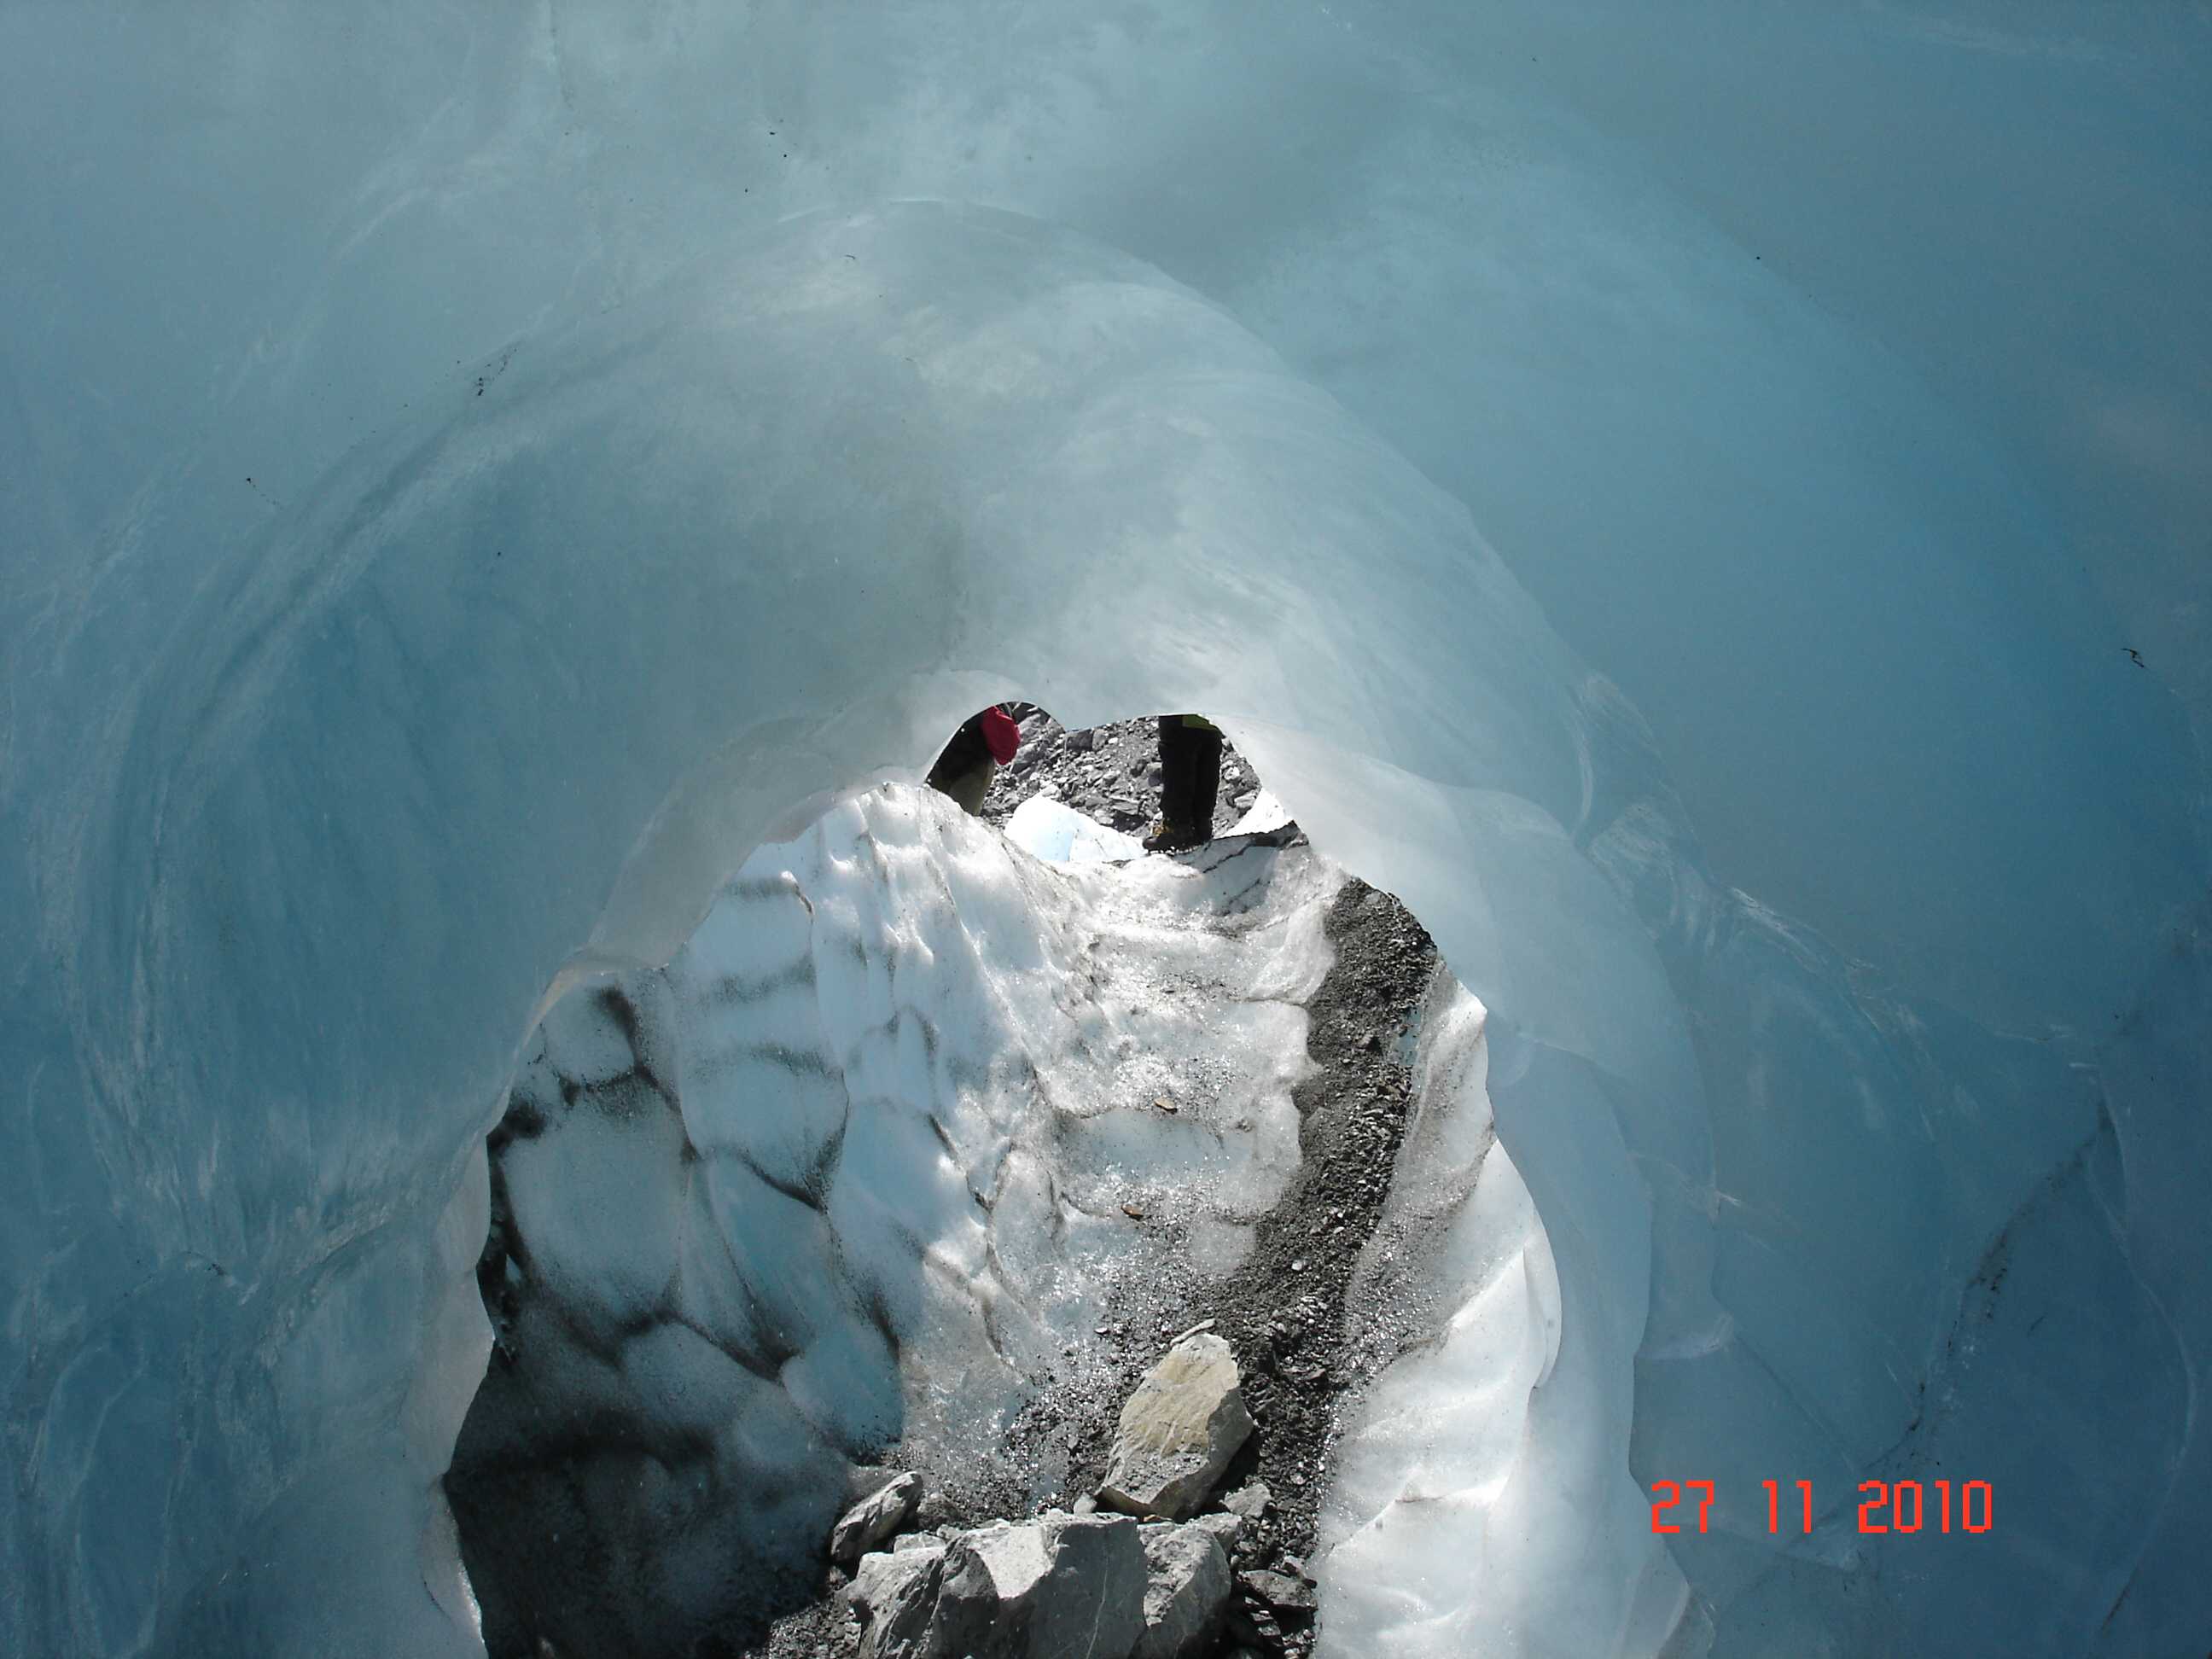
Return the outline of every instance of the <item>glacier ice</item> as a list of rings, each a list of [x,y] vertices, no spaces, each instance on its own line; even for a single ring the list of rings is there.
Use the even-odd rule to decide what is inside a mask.
[[[476,1646],[435,1486],[488,1343],[471,1275],[489,1130],[538,1018],[579,983],[667,963],[744,856],[859,787],[916,774],[951,726],[993,696],[1035,696],[1073,719],[1190,707],[1213,714],[1328,855],[1407,900],[1484,1010],[1482,1094],[1547,1241],[1518,1281],[1476,1277],[1513,1218],[1423,1267],[1471,1299],[1449,1342],[1382,1384],[1334,1504],[1355,1544],[1443,1479],[1462,1480],[1468,1573],[1331,1603],[1347,1651],[1382,1623],[1440,1651],[2203,1650],[2212,1453],[2196,1397],[2211,1350],[2203,802],[2212,320],[2202,303],[2212,27],[2197,12],[1965,0],[1837,9],[1245,5],[823,8],[405,4],[340,29],[303,7],[0,7],[0,194],[11,227],[0,359],[0,931],[16,948],[0,1000],[6,1458],[0,1644],[19,1652],[471,1652]],[[1510,1463],[1455,1439],[1465,1360],[1509,1293],[1558,1316]],[[1999,1524],[1978,1540],[1860,1536],[1854,1487],[1941,1464],[1996,1483]],[[1654,1540],[1644,1482],[1715,1480],[1714,1530]],[[1822,1508],[1809,1538],[1767,1534],[1757,1483],[1813,1480]],[[1418,1233],[1426,1180],[1484,1180],[1476,1148],[1448,1139],[1403,1199]]]
[[[1112,862],[1140,857],[1144,849],[1138,838],[1111,830],[1048,795],[1039,793],[1021,803],[1007,820],[1004,830],[1009,841],[1038,860],[1054,863]]]
[[[1343,876],[1308,848],[1224,844],[1201,860],[1037,860],[933,793],[890,787],[838,805],[794,842],[756,848],[669,964],[576,988],[549,1011],[531,1041],[500,1133],[501,1339],[527,1362],[495,1366],[456,1449],[454,1499],[488,1617],[526,1650],[532,1627],[586,1651],[677,1651],[763,1608],[781,1572],[801,1579],[840,1507],[846,1461],[872,1462],[893,1448],[939,1491],[1072,1498],[1067,1450],[1048,1438],[1013,1453],[1009,1433],[1025,1406],[1102,1390],[1097,1322],[1182,1273],[1216,1279],[1239,1265],[1300,1160],[1291,1091],[1306,1054],[1304,1008],[1331,962],[1321,915]]]

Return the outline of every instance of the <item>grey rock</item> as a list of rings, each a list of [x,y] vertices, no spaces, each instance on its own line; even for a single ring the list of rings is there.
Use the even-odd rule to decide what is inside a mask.
[[[893,1554],[928,1548],[942,1548],[944,1540],[929,1533],[908,1533],[899,1535],[891,1540],[890,1550]]]
[[[946,1547],[941,1542],[919,1534],[898,1539],[899,1547],[891,1552],[872,1552],[861,1557],[843,1594],[848,1603],[870,1613],[892,1601],[900,1585],[917,1574],[926,1573],[942,1560]]]
[[[1225,1623],[1228,1633],[1235,1641],[1260,1648],[1264,1653],[1282,1651],[1284,1632],[1270,1608],[1255,1600],[1242,1599],[1231,1604]]]
[[[927,1635],[928,1659],[1060,1659],[1079,1654],[1092,1659],[1128,1659],[1144,1628],[1148,1565],[1136,1523],[1121,1516],[1051,1516],[1018,1525],[998,1525],[963,1534],[948,1547]]]
[[[1247,1517],[1233,1511],[1222,1511],[1199,1516],[1188,1523],[1189,1527],[1203,1530],[1213,1537],[1225,1552],[1234,1547],[1248,1523]]]
[[[1316,1601],[1314,1589],[1299,1579],[1278,1572],[1265,1570],[1240,1572],[1236,1576],[1238,1584],[1278,1611],[1309,1614],[1316,1609]]]
[[[1073,1506],[1073,1513],[1079,1516],[1089,1515],[1096,1512],[1098,1507],[1096,1497],[1088,1493],[1077,1498]]]
[[[1265,1514],[1272,1502],[1272,1490],[1263,1482],[1255,1480],[1226,1497],[1223,1501],[1226,1509],[1247,1520],[1256,1521]]]
[[[941,1492],[932,1491],[925,1494],[917,1504],[915,1517],[915,1525],[924,1530],[934,1530],[943,1526],[957,1524],[957,1518],[951,1500]]]
[[[930,1624],[937,1602],[946,1554],[945,1551],[912,1551],[902,1555],[870,1555],[863,1560],[912,1565],[900,1567],[896,1577],[885,1577],[873,1602],[865,1608],[871,1619],[859,1649],[862,1659],[932,1659],[937,1650],[931,1645]],[[862,1581],[856,1579],[854,1591]]]
[[[912,1516],[921,1495],[922,1481],[918,1474],[908,1473],[899,1475],[848,1510],[833,1529],[829,1547],[832,1561],[849,1568],[864,1553],[872,1550],[902,1528]]]
[[[1134,1659],[1195,1659],[1208,1650],[1232,1590],[1231,1571],[1221,1545],[1208,1529],[1195,1526],[1146,1525],[1139,1532],[1150,1575],[1144,1598],[1144,1628],[1134,1650]]]
[[[1204,1502],[1255,1425],[1242,1396],[1240,1374],[1228,1342],[1210,1333],[1200,1333],[1177,1342],[1146,1376],[1123,1407],[1104,1485],[1097,1494],[1102,1505],[1129,1513],[1182,1519]]]

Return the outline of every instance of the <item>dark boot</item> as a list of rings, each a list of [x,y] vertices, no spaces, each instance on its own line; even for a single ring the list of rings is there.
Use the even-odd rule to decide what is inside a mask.
[[[1172,823],[1164,819],[1156,822],[1140,844],[1148,851],[1174,852],[1203,845],[1211,838],[1188,824]]]

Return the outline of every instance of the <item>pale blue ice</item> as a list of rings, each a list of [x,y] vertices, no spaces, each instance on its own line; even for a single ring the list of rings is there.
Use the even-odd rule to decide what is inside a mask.
[[[1514,1280],[1492,1246],[1524,1225],[1449,1120],[1401,1195],[1497,1222],[1426,1268],[1467,1298],[1464,1340],[1382,1380],[1329,1510],[1370,1566],[1324,1582],[1328,1639],[1340,1653],[2197,1653],[2212,1645],[2212,1440],[2198,1399],[2212,1353],[2212,983],[2204,815],[2212,615],[2212,25],[2201,9],[2025,0],[1789,7],[1584,3],[631,3],[0,4],[0,1650],[30,1654],[466,1654],[477,1649],[436,1483],[482,1364],[483,1143],[541,1012],[589,972],[666,963],[750,850],[886,776],[917,776],[954,724],[992,697],[1031,697],[1073,724],[1184,708],[1212,714],[1329,857],[1406,899],[1487,1015],[1480,1054],[1438,1039],[1424,1062],[1496,1127],[1548,1242]],[[1937,1472],[1995,1489],[1988,1534],[1860,1535],[1856,1484]],[[1647,1486],[1714,1480],[1713,1530],[1656,1539]],[[1519,1376],[1526,1426],[1502,1464],[1467,1401]],[[1766,1530],[1764,1480],[1814,1483],[1813,1535]],[[1462,1483],[1417,1552],[1389,1545],[1428,1479]],[[1035,913],[986,883],[970,921],[1006,943]]]

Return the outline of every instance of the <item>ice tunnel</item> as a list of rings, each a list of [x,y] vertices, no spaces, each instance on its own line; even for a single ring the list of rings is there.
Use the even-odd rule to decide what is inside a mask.
[[[0,1648],[27,1654],[481,1654],[441,1479],[484,1366],[485,1145],[542,1016],[574,988],[670,963],[751,852],[926,766],[945,730],[992,697],[1032,696],[1074,720],[1209,710],[1329,857],[1405,901],[1486,1016],[1482,1089],[1548,1243],[1558,1328],[1519,1391],[1504,1474],[1455,1485],[1473,1311],[1374,1382],[1364,1461],[1332,1474],[1359,1526],[1320,1563],[1322,1650],[1347,1655],[2191,1654],[2212,1646],[2212,1456],[2197,1393],[2212,1350],[2206,723],[2212,715],[2212,313],[2199,289],[2212,249],[2212,27],[2200,13],[2069,4],[1277,6],[397,5],[341,21],[306,6],[58,7],[0,4],[0,892],[4,1431]],[[1864,1486],[1986,1482],[1985,1530],[1869,1529]],[[1655,1531],[1654,1485],[1711,1483],[1710,1524]]]

